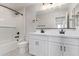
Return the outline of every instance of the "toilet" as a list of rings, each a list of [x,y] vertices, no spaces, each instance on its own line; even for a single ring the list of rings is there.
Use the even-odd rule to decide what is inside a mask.
[[[22,54],[28,53],[28,42],[24,41],[18,43],[19,53]]]

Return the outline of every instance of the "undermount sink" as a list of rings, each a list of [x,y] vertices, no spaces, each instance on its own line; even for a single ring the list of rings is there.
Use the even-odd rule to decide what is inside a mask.
[[[24,41],[23,42],[19,42],[18,45],[28,44],[27,43],[29,42]]]

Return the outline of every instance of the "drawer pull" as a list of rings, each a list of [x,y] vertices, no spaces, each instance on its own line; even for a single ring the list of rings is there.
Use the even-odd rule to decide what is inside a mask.
[[[62,46],[60,46],[60,51],[62,51]]]

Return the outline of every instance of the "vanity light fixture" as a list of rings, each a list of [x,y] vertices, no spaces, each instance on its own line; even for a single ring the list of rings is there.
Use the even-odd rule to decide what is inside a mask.
[[[43,10],[52,9],[50,8],[55,8],[55,7],[63,5],[65,3],[44,3],[43,2],[42,7],[41,9]]]

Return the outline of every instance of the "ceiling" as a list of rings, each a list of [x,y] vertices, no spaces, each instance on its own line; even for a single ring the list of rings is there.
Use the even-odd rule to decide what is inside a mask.
[[[16,10],[20,10],[24,8],[22,7],[27,7],[33,5],[35,3],[0,3],[0,4],[8,7]]]

